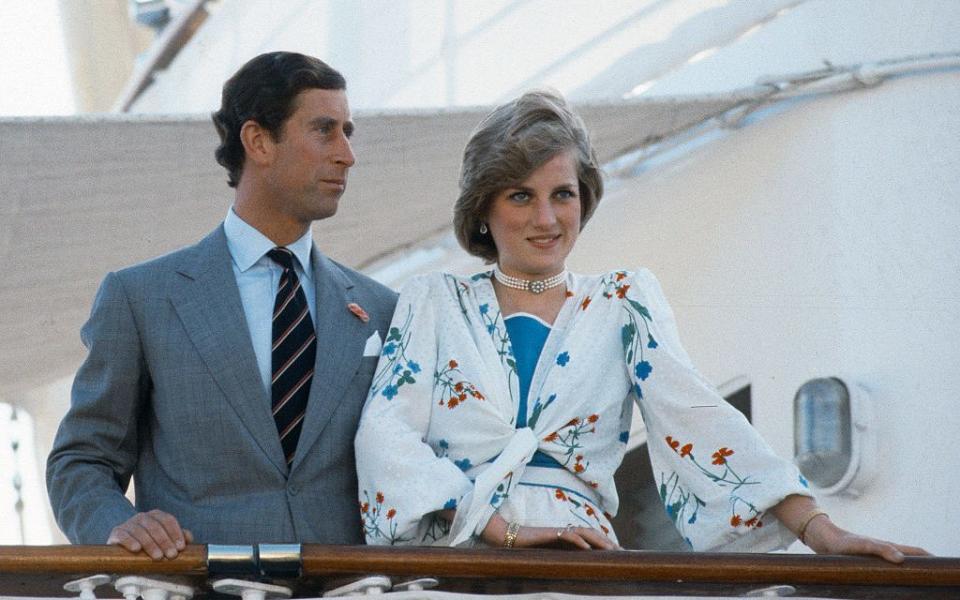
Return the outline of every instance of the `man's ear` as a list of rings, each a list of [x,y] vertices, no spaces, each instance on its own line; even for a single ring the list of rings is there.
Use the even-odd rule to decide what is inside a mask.
[[[241,126],[240,137],[244,149],[246,158],[261,166],[269,164],[273,158],[275,143],[271,133],[257,122],[253,120],[248,120]]]

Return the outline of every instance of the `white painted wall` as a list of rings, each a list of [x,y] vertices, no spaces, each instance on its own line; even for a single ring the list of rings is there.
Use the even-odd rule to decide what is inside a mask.
[[[960,424],[955,402],[960,392],[960,210],[960,74],[953,72],[894,80],[874,89],[796,103],[780,114],[755,122],[674,162],[615,185],[579,241],[570,267],[589,272],[616,266],[648,266],[658,275],[677,315],[685,345],[703,374],[717,383],[745,373],[753,384],[755,424],[781,455],[792,457],[792,398],[799,385],[813,377],[839,375],[868,389],[879,418],[879,475],[859,500],[822,497],[824,507],[851,529],[924,546],[937,554],[960,555],[960,513],[953,500],[960,496],[960,453],[956,449]]]

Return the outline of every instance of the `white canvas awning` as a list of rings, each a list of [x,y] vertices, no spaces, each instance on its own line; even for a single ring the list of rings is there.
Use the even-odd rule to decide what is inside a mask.
[[[0,256],[10,268],[0,283],[0,394],[46,383],[70,373],[84,356],[77,332],[87,315],[97,285],[106,273],[197,241],[220,222],[233,199],[224,171],[212,157],[218,139],[207,117],[158,117],[112,115],[92,117],[0,120],[0,177],[3,193],[0,203]],[[358,159],[336,217],[315,224],[314,236],[323,252],[352,267],[363,268],[450,228],[463,144],[488,108],[458,110],[358,113],[354,147]],[[631,157],[645,157],[650,149],[661,150],[694,131],[737,123],[752,110],[783,98],[876,86],[888,77],[960,67],[960,55],[954,52],[879,63],[830,68],[767,81],[758,86],[723,95],[627,100],[579,105],[602,162],[629,176],[632,171]]]
[[[0,182],[0,255],[8,270],[0,285],[0,394],[47,382],[70,373],[84,356],[77,332],[88,314],[97,285],[105,273],[196,241],[221,221],[233,198],[224,171],[212,157],[218,139],[207,117],[163,118],[121,115],[73,118],[0,120]],[[463,145],[486,109],[471,110],[359,114],[354,144],[358,160],[335,218],[315,224],[314,233],[319,246],[333,258],[358,268],[449,227]],[[732,99],[718,97],[681,100],[637,101],[597,104],[580,107],[604,161],[724,110]]]

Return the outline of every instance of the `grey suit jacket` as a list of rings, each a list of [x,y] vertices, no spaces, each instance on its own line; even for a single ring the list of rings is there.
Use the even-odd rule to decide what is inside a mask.
[[[318,352],[308,406],[294,462],[288,472],[270,408],[270,399],[260,378],[222,226],[194,246],[106,276],[81,336],[90,353],[74,379],[71,406],[59,429],[47,466],[47,485],[54,514],[67,537],[74,543],[105,544],[111,529],[139,511],[159,509],[176,516],[198,542],[232,544],[270,542],[362,543],[357,497],[353,439],[378,356],[363,357],[366,340],[377,331],[382,342],[396,302],[395,293],[368,278],[331,261],[314,248],[311,259],[316,289]],[[354,301],[370,315],[366,324],[346,307]],[[136,509],[123,496],[132,475],[135,485]]]

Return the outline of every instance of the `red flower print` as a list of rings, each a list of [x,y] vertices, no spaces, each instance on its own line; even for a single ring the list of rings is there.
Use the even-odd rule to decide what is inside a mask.
[[[567,290],[564,297],[569,298],[574,296],[574,294],[572,291],[568,290]]]
[[[579,417],[576,417],[572,419],[565,425],[565,427],[569,427],[579,425],[580,421]]]
[[[619,282],[620,281],[621,281],[626,277],[626,273],[624,272],[618,272],[615,277],[615,280]]]
[[[618,298],[623,299],[625,296],[630,287],[630,285],[625,285],[618,287],[616,290],[616,294]]]
[[[609,534],[609,529],[605,526],[601,524],[600,527],[604,534]]]
[[[588,516],[593,516],[595,515],[595,511],[592,506],[587,505],[585,511]]]
[[[393,518],[396,514],[396,509],[392,508],[387,512],[386,517],[388,520]]]
[[[582,454],[576,456],[575,459],[574,471],[577,473],[581,473],[585,471],[585,467],[582,463],[584,457]]]
[[[364,501],[361,505],[361,512],[365,514],[369,511],[369,503]]]
[[[590,481],[589,484],[591,488],[596,489],[599,487],[599,483],[595,481]]]
[[[667,444],[676,452],[680,445],[679,441],[673,439],[672,436],[666,436],[665,440],[666,440]]]
[[[556,441],[558,437],[559,437],[557,432],[553,432],[544,438],[545,443],[546,442],[552,442]]]
[[[450,360],[448,364],[449,368],[453,369],[458,367],[458,365],[457,361],[453,360]]]
[[[378,491],[376,494],[376,502],[381,505],[384,501],[384,496],[382,492]]]
[[[588,417],[587,421],[590,423],[596,423],[599,418],[598,414],[593,414]]]
[[[559,500],[565,500],[567,499],[565,493],[559,488],[555,490],[555,497]]]
[[[681,457],[685,457],[691,454],[693,446],[692,443],[686,443],[680,450],[680,455]]]
[[[582,301],[581,305],[581,309],[585,311],[589,305],[592,299],[588,296]]]
[[[457,397],[451,397],[448,401],[447,406],[450,410],[456,407],[459,403],[459,401]]]
[[[731,518],[730,522],[731,526],[736,527],[737,527],[742,524],[741,523],[742,520],[739,514],[734,514]]]
[[[467,394],[465,393],[460,393],[458,396],[458,400],[461,402],[462,402],[467,399]]]
[[[753,527],[756,525],[757,521],[757,517],[752,517],[744,522],[744,525],[749,528],[749,527]]]
[[[463,390],[463,386],[464,387],[462,382],[459,382],[454,385],[454,389],[456,392],[460,392]]]
[[[726,463],[726,457],[734,454],[734,451],[729,449],[725,447],[721,447],[719,450],[712,455],[713,460],[711,464],[718,465],[722,465]]]

